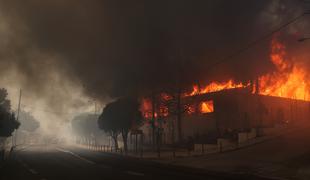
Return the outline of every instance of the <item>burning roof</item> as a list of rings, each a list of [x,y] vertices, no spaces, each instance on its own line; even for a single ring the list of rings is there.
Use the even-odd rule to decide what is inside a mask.
[[[310,101],[309,90],[309,82],[307,79],[307,74],[305,68],[300,64],[294,63],[294,60],[289,58],[288,54],[287,56],[286,46],[278,40],[276,35],[271,42],[271,48],[270,59],[276,68],[277,71],[263,75],[257,78],[257,83],[253,84],[253,93],[258,93],[262,95],[281,97],[302,100]],[[215,92],[227,89],[242,88],[250,87],[252,83],[236,83],[231,79],[225,82],[212,82],[204,87],[200,87],[194,84],[192,92],[186,94],[186,96],[190,96]],[[260,86],[257,89],[256,86]]]
[[[197,85],[193,85],[191,92],[184,93],[181,98],[183,98],[212,93],[214,93],[226,90],[241,89],[245,89],[249,92],[254,94],[254,93],[262,95],[286,98],[292,99],[310,101],[309,90],[309,82],[307,79],[307,73],[302,64],[294,63],[294,59],[291,59],[288,55],[286,46],[280,41],[279,42],[278,36],[274,36],[270,44],[270,61],[274,64],[276,71],[269,73],[263,75],[256,78],[255,83],[251,82],[245,83],[235,82],[232,78],[225,82],[220,82],[214,81],[204,86]],[[146,118],[152,118],[152,101],[149,99],[143,99],[141,109],[144,113]],[[200,112],[205,113],[213,112],[213,106],[212,101],[200,102]],[[161,114],[167,117],[168,113],[167,107],[164,108],[164,105],[159,105],[160,112],[155,112],[154,116],[157,118]],[[163,101],[169,101],[173,98],[167,94],[163,93],[158,97]],[[187,109],[188,113],[189,114],[193,113],[193,108],[189,105]]]

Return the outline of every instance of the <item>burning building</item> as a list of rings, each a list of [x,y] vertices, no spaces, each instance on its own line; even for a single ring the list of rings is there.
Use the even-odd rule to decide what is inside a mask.
[[[247,83],[236,83],[232,79],[225,82],[212,82],[206,86],[194,85],[192,91],[179,95],[179,99],[175,105],[179,109],[177,114],[171,113],[171,103],[175,98],[166,94],[161,94],[158,103],[148,99],[143,99],[141,108],[147,123],[143,128],[151,140],[155,135],[155,131],[159,129],[162,136],[163,143],[170,143],[191,137],[195,137],[204,141],[213,141],[228,134],[232,137],[239,132],[249,131],[254,128],[256,129],[272,127],[281,124],[307,123],[310,116],[310,104],[309,87],[310,83],[307,78],[307,71],[303,68],[302,64],[293,63],[287,54],[285,45],[278,41],[277,37],[274,37],[271,42],[270,55],[270,60],[274,64],[276,71],[258,77],[254,80]],[[151,131],[147,131],[148,127]]]
[[[192,114],[184,116],[182,122],[182,131],[185,136],[197,136],[204,135],[225,136],[225,133],[250,131],[253,128],[264,128],[273,127],[278,124],[295,123],[299,123],[307,121],[310,115],[310,103],[302,100],[294,100],[287,98],[269,96],[251,93],[250,89],[239,88],[235,89],[226,90],[190,97],[188,99],[196,108],[195,115]]]
[[[197,138],[203,141],[210,143],[214,142],[219,137],[224,137],[228,134],[231,138],[239,132],[247,132],[254,128],[256,129],[263,128],[270,128],[279,125],[301,123],[307,123],[310,117],[310,104],[308,101],[279,97],[269,96],[258,94],[253,94],[250,88],[234,88],[236,89],[231,89],[185,97],[182,100],[184,104],[190,104],[189,111],[183,114],[180,122],[178,122],[175,116],[170,116],[168,115],[161,120],[156,113],[155,118],[159,121],[155,121],[154,124],[150,123],[143,127],[150,141],[153,135],[151,130],[157,127],[162,129],[162,137],[163,143],[169,144],[180,139],[177,135],[179,130],[177,127],[180,126],[181,132],[184,139],[191,137]]]

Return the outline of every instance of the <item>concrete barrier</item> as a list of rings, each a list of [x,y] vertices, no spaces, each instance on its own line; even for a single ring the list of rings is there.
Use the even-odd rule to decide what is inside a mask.
[[[252,128],[250,132],[248,134],[248,140],[249,140],[253,139],[257,137],[257,133],[255,128]]]
[[[257,136],[257,132],[255,128],[252,128],[250,132],[248,132],[238,133],[238,141],[239,145],[240,143],[244,143],[248,141],[256,138]]]
[[[238,133],[238,143],[243,143],[248,141],[248,133]]]
[[[207,152],[217,150],[218,146],[217,144],[194,144],[194,151],[197,152]]]
[[[226,151],[229,150],[236,149],[237,147],[237,143],[232,140],[229,139],[219,138],[217,140],[217,145],[220,152]]]

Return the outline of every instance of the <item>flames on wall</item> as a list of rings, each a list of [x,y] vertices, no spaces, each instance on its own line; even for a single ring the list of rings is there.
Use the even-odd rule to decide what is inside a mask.
[[[309,90],[309,82],[306,77],[307,75],[306,71],[301,64],[293,63],[294,61],[291,60],[287,54],[287,49],[285,45],[278,40],[277,35],[271,40],[270,47],[270,60],[275,65],[276,71],[263,75],[257,78],[258,83],[254,83],[252,87],[250,82],[246,84],[235,82],[232,78],[225,82],[212,82],[207,85],[202,87],[197,85],[193,85],[191,92],[186,93],[185,92],[183,96],[187,97],[209,93],[216,92],[229,89],[242,88],[246,88],[253,87],[252,93],[257,93],[263,95],[301,100],[310,101]],[[143,98],[141,108],[145,118],[150,118],[152,114],[151,112],[152,106],[150,99]],[[205,101],[200,103],[199,108],[200,113],[209,113],[214,111],[213,101]],[[195,109],[189,105],[188,114],[191,114],[195,112]],[[168,111],[166,108],[165,115],[166,117],[168,115]],[[156,118],[159,113],[155,113]],[[260,86],[257,88],[256,86]]]

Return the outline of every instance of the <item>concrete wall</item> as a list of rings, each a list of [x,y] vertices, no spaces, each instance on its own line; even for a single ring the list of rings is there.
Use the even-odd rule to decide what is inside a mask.
[[[257,137],[257,134],[256,129],[252,128],[250,132],[246,132],[238,133],[238,143],[243,143],[253,139]]]
[[[183,136],[185,139],[190,136],[190,137],[194,137],[198,135],[203,135],[209,132],[215,132],[216,130],[216,120],[213,113],[209,114],[199,114],[194,116],[188,115],[187,115],[183,117],[181,125],[182,125],[182,130]]]

